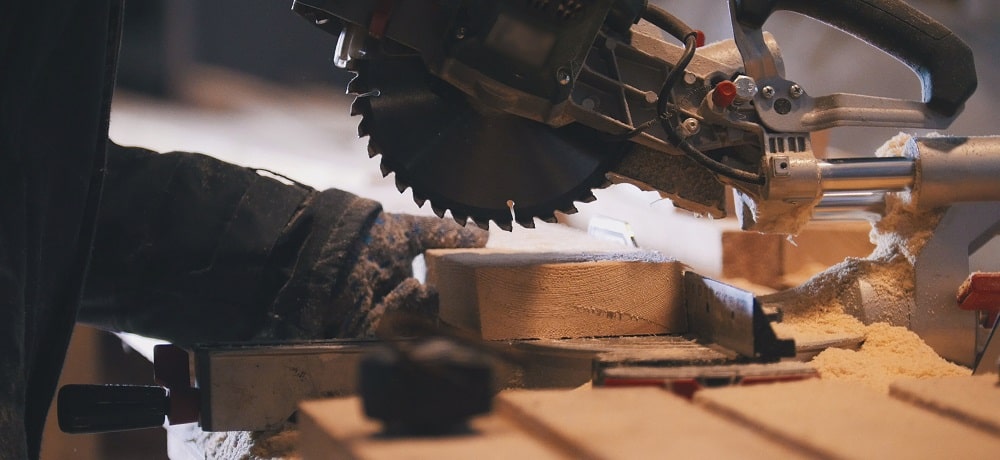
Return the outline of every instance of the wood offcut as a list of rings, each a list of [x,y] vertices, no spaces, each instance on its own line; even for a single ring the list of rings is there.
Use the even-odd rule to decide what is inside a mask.
[[[682,264],[654,252],[596,253],[504,253],[491,250],[433,250],[426,253],[428,272],[427,282],[437,288],[440,298],[440,318],[447,323],[473,332],[488,340],[546,338],[561,338],[674,333],[684,333],[687,327],[682,295]]]

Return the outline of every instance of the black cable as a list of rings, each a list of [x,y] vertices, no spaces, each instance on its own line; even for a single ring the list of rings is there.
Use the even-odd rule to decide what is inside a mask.
[[[758,185],[764,185],[767,179],[762,175],[753,173],[729,166],[706,155],[685,139],[681,138],[671,124],[668,104],[671,92],[676,83],[683,77],[685,69],[693,58],[697,47],[697,32],[682,21],[664,10],[654,5],[648,5],[642,16],[646,20],[684,43],[685,49],[681,57],[668,74],[658,95],[657,116],[669,142],[678,148],[690,158],[716,174],[738,181]],[[624,134],[625,138],[633,137],[648,128],[649,122],[635,129]]]
[[[647,5],[641,16],[642,18],[666,32],[680,41],[684,42],[688,36],[697,32],[681,20],[661,8],[654,5]]]

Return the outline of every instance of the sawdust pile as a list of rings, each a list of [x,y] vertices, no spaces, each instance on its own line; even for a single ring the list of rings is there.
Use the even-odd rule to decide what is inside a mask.
[[[866,338],[859,351],[829,348],[813,359],[823,378],[853,380],[886,393],[892,381],[906,377],[920,378],[971,374],[970,370],[942,359],[914,333],[905,328],[913,302],[915,288],[914,263],[940,221],[943,212],[921,210],[912,205],[908,192],[887,195],[885,216],[874,224],[869,238],[876,247],[872,254],[864,258],[849,258],[817,275],[795,288],[762,298],[763,303],[780,307],[785,314],[783,323],[775,328],[779,334],[793,337],[801,343],[833,341],[839,338],[858,336]],[[881,157],[901,156],[911,136],[901,133],[888,141],[876,154]]]
[[[876,323],[866,327],[866,339],[859,351],[834,348],[826,349],[812,360],[823,379],[845,380],[857,382],[881,392],[888,393],[890,383],[903,378],[926,378],[952,376],[968,376],[972,374],[970,369],[949,362],[940,357],[914,333],[905,328],[881,323]]]
[[[298,460],[302,457],[298,452],[299,432],[295,430],[251,432],[244,431],[224,432],[205,432],[196,424],[190,424],[168,426],[168,450],[170,458],[182,458],[203,457],[208,459],[259,460]]]
[[[775,332],[781,337],[792,337],[800,344],[808,344],[820,342],[834,341],[847,337],[865,337],[866,327],[860,320],[844,312],[842,307],[836,304],[826,304],[812,309],[802,310],[793,315],[786,315],[782,322],[773,324]]]
[[[872,254],[864,258],[849,258],[810,279],[796,288],[766,297],[764,302],[778,305],[786,314],[786,321],[803,324],[813,321],[818,313],[845,313],[859,318],[866,323],[885,321],[895,325],[905,324],[914,290],[914,264],[918,255],[932,235],[943,214],[941,210],[921,210],[912,205],[908,193],[894,193],[887,196],[885,217],[874,224],[869,238],[876,247]],[[891,139],[875,153],[879,157],[900,156],[911,136],[900,134]],[[859,286],[864,286],[868,295],[867,303],[877,300],[875,309],[862,309]],[[844,321],[845,326],[855,328],[848,321]]]
[[[297,450],[297,448],[300,438],[300,433],[296,430],[287,430],[278,432],[255,432],[251,434],[254,441],[253,447],[250,450],[250,458],[270,459],[295,460],[302,459]]]

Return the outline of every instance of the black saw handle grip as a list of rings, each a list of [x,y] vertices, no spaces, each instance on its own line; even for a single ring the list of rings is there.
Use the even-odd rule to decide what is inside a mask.
[[[813,18],[842,30],[886,52],[910,67],[922,81],[923,101],[933,111],[949,117],[954,116],[977,88],[977,80],[972,52],[966,43],[946,27],[900,0],[736,0],[736,18],[743,25],[759,29],[775,10],[787,10]]]
[[[166,388],[155,386],[123,385],[93,385],[71,384],[62,387],[59,391],[57,405],[59,426],[63,432],[76,434],[81,433],[93,433],[157,427],[162,426],[169,409],[169,401]]]

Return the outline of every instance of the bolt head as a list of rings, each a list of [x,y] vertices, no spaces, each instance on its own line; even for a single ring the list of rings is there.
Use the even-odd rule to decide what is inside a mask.
[[[753,99],[759,91],[755,80],[751,77],[743,75],[738,77],[732,81],[736,87],[736,100],[747,101]]]

